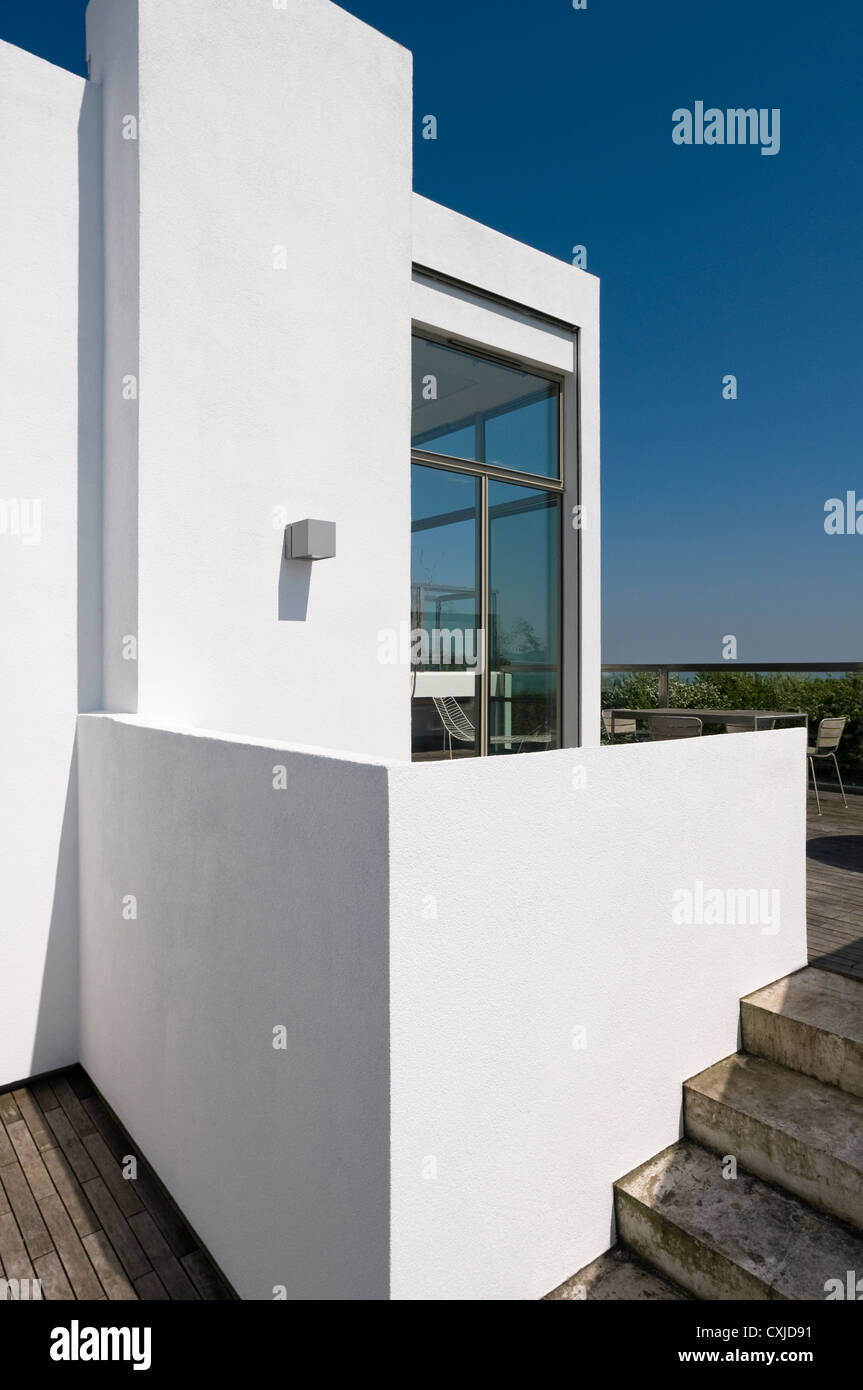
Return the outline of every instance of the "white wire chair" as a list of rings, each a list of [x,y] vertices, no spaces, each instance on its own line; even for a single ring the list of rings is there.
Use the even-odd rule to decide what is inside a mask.
[[[449,750],[449,757],[453,758],[453,738],[462,743],[474,744],[476,735],[475,727],[463,710],[454,696],[432,696],[433,702],[442,723],[445,733],[445,744]]]

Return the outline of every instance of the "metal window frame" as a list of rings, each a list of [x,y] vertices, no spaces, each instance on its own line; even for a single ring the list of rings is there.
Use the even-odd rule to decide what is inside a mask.
[[[428,342],[533,376],[556,387],[558,408],[557,474],[553,477],[518,470],[496,467],[477,460],[454,455],[444,455],[411,444],[411,455],[420,454],[444,467],[448,463],[457,467],[459,471],[471,470],[498,477],[502,481],[512,478],[523,481],[527,485],[539,485],[553,487],[560,491],[564,489],[564,430],[563,402],[565,375],[546,369],[539,369],[522,359],[514,357],[508,358],[443,333],[414,327],[411,334],[411,338]],[[520,402],[498,408],[493,418],[513,412],[520,407]],[[454,429],[467,427],[469,417],[453,425]]]

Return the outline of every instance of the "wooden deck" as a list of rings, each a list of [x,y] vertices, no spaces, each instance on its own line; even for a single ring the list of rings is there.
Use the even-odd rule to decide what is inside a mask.
[[[838,792],[820,792],[823,815],[818,817],[814,794],[810,791],[808,800],[807,887],[808,954],[809,963],[863,980],[863,796],[849,794],[847,812]]]
[[[137,1151],[133,1142],[102,1102],[82,1068],[75,1068],[0,1094],[0,1278],[40,1280],[44,1300],[226,1300],[234,1297],[175,1206]],[[122,1176],[126,1156],[137,1156],[137,1179]]]

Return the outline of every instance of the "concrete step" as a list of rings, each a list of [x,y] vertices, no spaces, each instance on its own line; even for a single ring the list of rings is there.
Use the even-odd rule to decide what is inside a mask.
[[[721,1155],[733,1155],[741,1168],[789,1191],[863,1231],[863,1099],[759,1057],[737,1054],[711,1067],[684,1084],[684,1125],[686,1136]]]
[[[741,1002],[742,1041],[744,1050],[823,1081],[853,1095],[863,1098],[863,983],[829,971],[808,967],[746,996]]]
[[[845,1288],[850,1270],[863,1276],[863,1240],[839,1222],[742,1170],[734,1180],[724,1180],[722,1158],[689,1140],[679,1141],[615,1183],[615,1206],[620,1243],[697,1298],[709,1300],[826,1300],[828,1280],[839,1280]]]
[[[613,1247],[545,1296],[543,1300],[593,1301],[597,1300],[654,1301],[687,1300],[689,1296],[681,1289],[644,1266],[618,1247]]]

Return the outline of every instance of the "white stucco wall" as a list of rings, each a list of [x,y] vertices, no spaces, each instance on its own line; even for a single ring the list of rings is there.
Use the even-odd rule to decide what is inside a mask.
[[[0,322],[0,628],[3,645],[3,674],[0,683],[0,852],[2,891],[0,914],[0,1085],[74,1061],[77,1054],[76,989],[77,880],[72,760],[77,703],[78,565],[78,125],[85,83],[80,79],[6,43],[0,43]]]
[[[282,747],[168,732],[94,714],[80,720],[81,880],[81,1061],[243,1299],[271,1299],[280,1284],[291,1300],[387,1298],[389,1187],[387,820],[386,768]],[[287,1048],[273,1049],[273,1028],[287,1028]],[[274,788],[274,768],[285,768],[286,786]],[[124,916],[124,900],[132,896],[136,917]]]
[[[737,1049],[739,996],[806,963],[804,731],[772,733],[393,768],[390,775],[392,1150],[392,1297],[398,1299],[527,1299],[540,1297],[612,1244],[612,1182],[679,1137],[682,1080]],[[782,924],[774,936],[757,927],[674,926],[671,893],[698,880],[720,889],[779,888]]]
[[[805,963],[803,731],[415,765],[360,762],[333,754],[148,728],[139,721],[91,714],[80,719],[82,1061],[243,1297],[268,1298],[283,1283],[290,1298],[537,1299],[612,1243],[612,1181],[678,1137],[683,1079],[736,1049],[739,997]],[[671,895],[699,879],[709,888],[780,890],[781,928],[674,926]],[[287,1051],[272,1050],[272,1028],[287,1026]],[[287,768],[286,789],[272,787],[276,766]],[[136,918],[122,916],[128,894],[136,898]]]
[[[410,745],[408,673],[378,662],[378,630],[409,619],[409,488],[411,176],[411,57],[406,51],[326,0],[288,0],[285,9],[246,1],[101,0],[90,8],[90,45],[117,88],[130,62],[138,69],[140,140],[123,144],[106,110],[106,170],[139,157],[140,216],[129,196],[112,228],[106,228],[106,245],[139,246],[139,263],[120,265],[127,291],[139,284],[139,392],[137,415],[137,517],[129,515],[118,489],[117,537],[138,537],[138,707],[149,718],[386,755],[405,755]],[[282,561],[283,523],[307,517],[337,522],[337,558],[323,562]],[[113,389],[134,366],[119,324],[105,370]],[[124,407],[106,401],[106,425]]]

